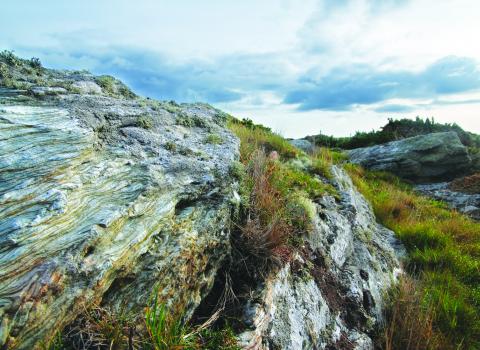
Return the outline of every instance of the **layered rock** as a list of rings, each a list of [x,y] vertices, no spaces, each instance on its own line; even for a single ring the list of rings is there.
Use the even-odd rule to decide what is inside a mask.
[[[455,132],[445,132],[441,133],[435,133],[413,137],[380,145],[369,147],[356,149],[348,151],[351,161],[371,170],[389,171],[403,178],[416,182],[422,183],[443,180],[450,180],[458,176],[464,175],[471,171],[472,161],[467,149],[461,142],[458,136]]]
[[[51,336],[92,304],[99,303],[141,311],[156,282],[166,300],[182,308],[188,317],[212,285],[216,271],[229,251],[229,225],[231,202],[234,197],[234,182],[229,175],[229,167],[238,154],[238,141],[224,126],[224,114],[204,104],[180,105],[133,99],[119,99],[107,96],[70,94],[62,90],[40,102],[9,91],[0,97],[0,232],[0,346],[16,349],[30,349],[41,340]],[[215,134],[222,144],[208,143],[210,134]],[[91,92],[97,89],[88,84],[82,87]]]
[[[394,233],[376,222],[372,209],[361,194],[356,190],[347,174],[341,168],[335,167],[332,170],[341,199],[339,203],[332,197],[326,196],[316,204],[317,216],[313,231],[309,237],[302,253],[268,279],[264,285],[259,286],[245,309],[245,317],[251,328],[240,335],[242,346],[248,349],[373,349],[373,344],[369,333],[383,321],[384,295],[394,282],[401,271],[399,260],[404,256],[404,249],[394,237]]]

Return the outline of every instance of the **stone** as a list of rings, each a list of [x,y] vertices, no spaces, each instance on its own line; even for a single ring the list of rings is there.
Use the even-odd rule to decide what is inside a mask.
[[[72,84],[72,88],[77,89],[79,93],[84,94],[102,94],[102,90],[100,86],[93,81],[77,81]]]
[[[188,318],[211,287],[218,269],[229,252],[230,213],[237,189],[229,174],[230,165],[239,157],[239,141],[225,126],[216,109],[203,104],[186,104],[176,108],[181,115],[201,118],[206,126],[178,138],[175,114],[154,102],[140,103],[136,100],[111,98],[106,96],[69,94],[48,97],[48,107],[40,100],[34,105],[25,105],[11,93],[1,101],[0,120],[0,326],[0,345],[12,349],[31,349],[71,322],[87,308],[97,303],[113,308],[126,307],[140,315],[156,283],[162,292],[162,300],[182,308]],[[206,144],[202,141],[211,131],[223,138],[222,146]],[[193,149],[193,153],[172,152],[162,146],[170,141],[180,149]],[[152,121],[147,129],[138,121],[142,118]]]
[[[292,145],[302,150],[307,153],[309,153],[313,152],[315,148],[313,144],[309,140],[305,139],[291,139],[289,140],[288,140]]]
[[[330,196],[325,197],[316,205],[317,215],[314,221],[314,229],[307,238],[307,247],[306,251],[268,278],[265,284],[259,286],[251,300],[245,307],[244,316],[251,327],[239,336],[241,347],[251,349],[358,349],[373,349],[373,342],[369,335],[372,329],[383,322],[384,296],[402,272],[401,261],[406,255],[405,249],[395,237],[394,233],[377,223],[371,207],[362,195],[356,190],[346,172],[338,166],[333,166],[332,173],[341,198],[339,204]]]
[[[454,132],[444,132],[422,135],[371,147],[361,148],[348,151],[351,163],[359,164],[368,169],[380,171],[389,171],[396,175],[414,182],[421,183],[450,180],[457,176],[462,175],[471,171],[471,158],[466,147],[461,143],[458,135]]]

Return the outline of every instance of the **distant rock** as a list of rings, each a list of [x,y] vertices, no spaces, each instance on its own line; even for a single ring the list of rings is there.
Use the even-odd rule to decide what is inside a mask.
[[[290,141],[289,139],[290,144],[308,153],[312,152],[314,149],[314,145],[309,140],[305,139],[291,139]]]
[[[422,194],[430,197],[434,199],[442,201],[448,204],[449,207],[467,215],[476,220],[480,220],[480,194],[476,193],[466,193],[455,190],[452,189],[451,183],[445,182],[439,183],[418,185],[415,189]]]
[[[458,176],[464,175],[471,170],[472,162],[467,149],[461,142],[458,136],[455,132],[445,132],[443,133],[435,133],[418,136],[371,147],[361,148],[348,151],[351,162],[359,164],[368,169],[382,171],[389,171],[403,178],[419,183],[425,183],[435,181],[443,181],[450,180]]]
[[[100,86],[94,82],[92,81],[77,81],[72,84],[72,88],[77,89],[79,93],[84,94],[102,94],[102,90]]]

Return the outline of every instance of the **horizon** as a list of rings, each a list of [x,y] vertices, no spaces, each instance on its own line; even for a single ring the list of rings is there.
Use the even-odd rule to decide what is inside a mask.
[[[372,0],[319,1],[309,0],[299,4],[291,0],[268,0],[260,4],[250,1],[239,3],[182,1],[174,4],[163,1],[142,0],[135,2],[106,0],[67,4],[56,0],[40,3],[32,1],[4,4],[0,19],[0,48],[14,51],[20,57],[39,57],[47,68],[79,70],[85,68],[95,74],[110,74],[123,81],[141,96],[181,102],[206,102],[240,118],[248,118],[265,125],[287,137],[299,137],[320,133],[337,136],[349,136],[358,131],[378,130],[390,118],[434,117],[439,123],[456,123],[469,132],[480,133],[479,109],[480,103],[480,45],[474,34],[480,32],[478,19],[480,3],[464,0],[439,4],[432,1]]]

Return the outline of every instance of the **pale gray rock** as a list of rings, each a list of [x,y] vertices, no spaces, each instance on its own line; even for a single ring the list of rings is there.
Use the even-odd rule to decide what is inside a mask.
[[[309,140],[305,139],[290,139],[292,140],[288,140],[292,145],[302,150],[307,153],[309,153],[313,152],[314,148],[315,148],[313,144]]]
[[[225,128],[222,113],[204,104],[174,105],[89,95],[61,95],[36,105],[26,106],[11,93],[0,107],[0,345],[13,349],[30,349],[68,324],[92,304],[100,302],[109,307],[126,307],[140,314],[157,282],[165,302],[183,305],[188,318],[212,285],[216,272],[229,252],[230,215],[236,182],[229,175],[230,164],[238,157],[239,141]],[[203,127],[186,128],[176,123],[180,114],[184,118],[198,118],[203,121]],[[213,132],[223,140],[221,146],[203,142]]]
[[[102,90],[100,86],[94,82],[92,81],[77,81],[72,84],[72,88],[77,89],[79,93],[84,94],[102,94]]]
[[[252,349],[373,349],[373,343],[368,334],[383,321],[384,299],[386,293],[402,272],[400,261],[405,255],[404,249],[392,232],[376,222],[372,209],[365,199],[354,187],[349,177],[341,168],[334,166],[332,170],[341,197],[340,204],[331,197],[326,197],[317,204],[317,216],[313,231],[309,236],[305,251],[269,278],[265,284],[260,286],[245,309],[245,316],[251,327],[239,336],[242,347]]]
[[[351,162],[361,165],[366,168],[379,171],[389,171],[403,178],[419,183],[423,183],[441,180],[450,180],[460,175],[464,175],[471,171],[472,161],[467,149],[460,141],[458,135],[454,132],[443,132],[418,136],[371,147],[361,148],[348,151]]]
[[[480,220],[480,194],[470,194],[454,191],[449,188],[449,182],[443,182],[439,183],[417,185],[415,189],[422,194],[430,197],[434,199],[442,201],[448,204],[449,207],[467,215],[476,220]]]

